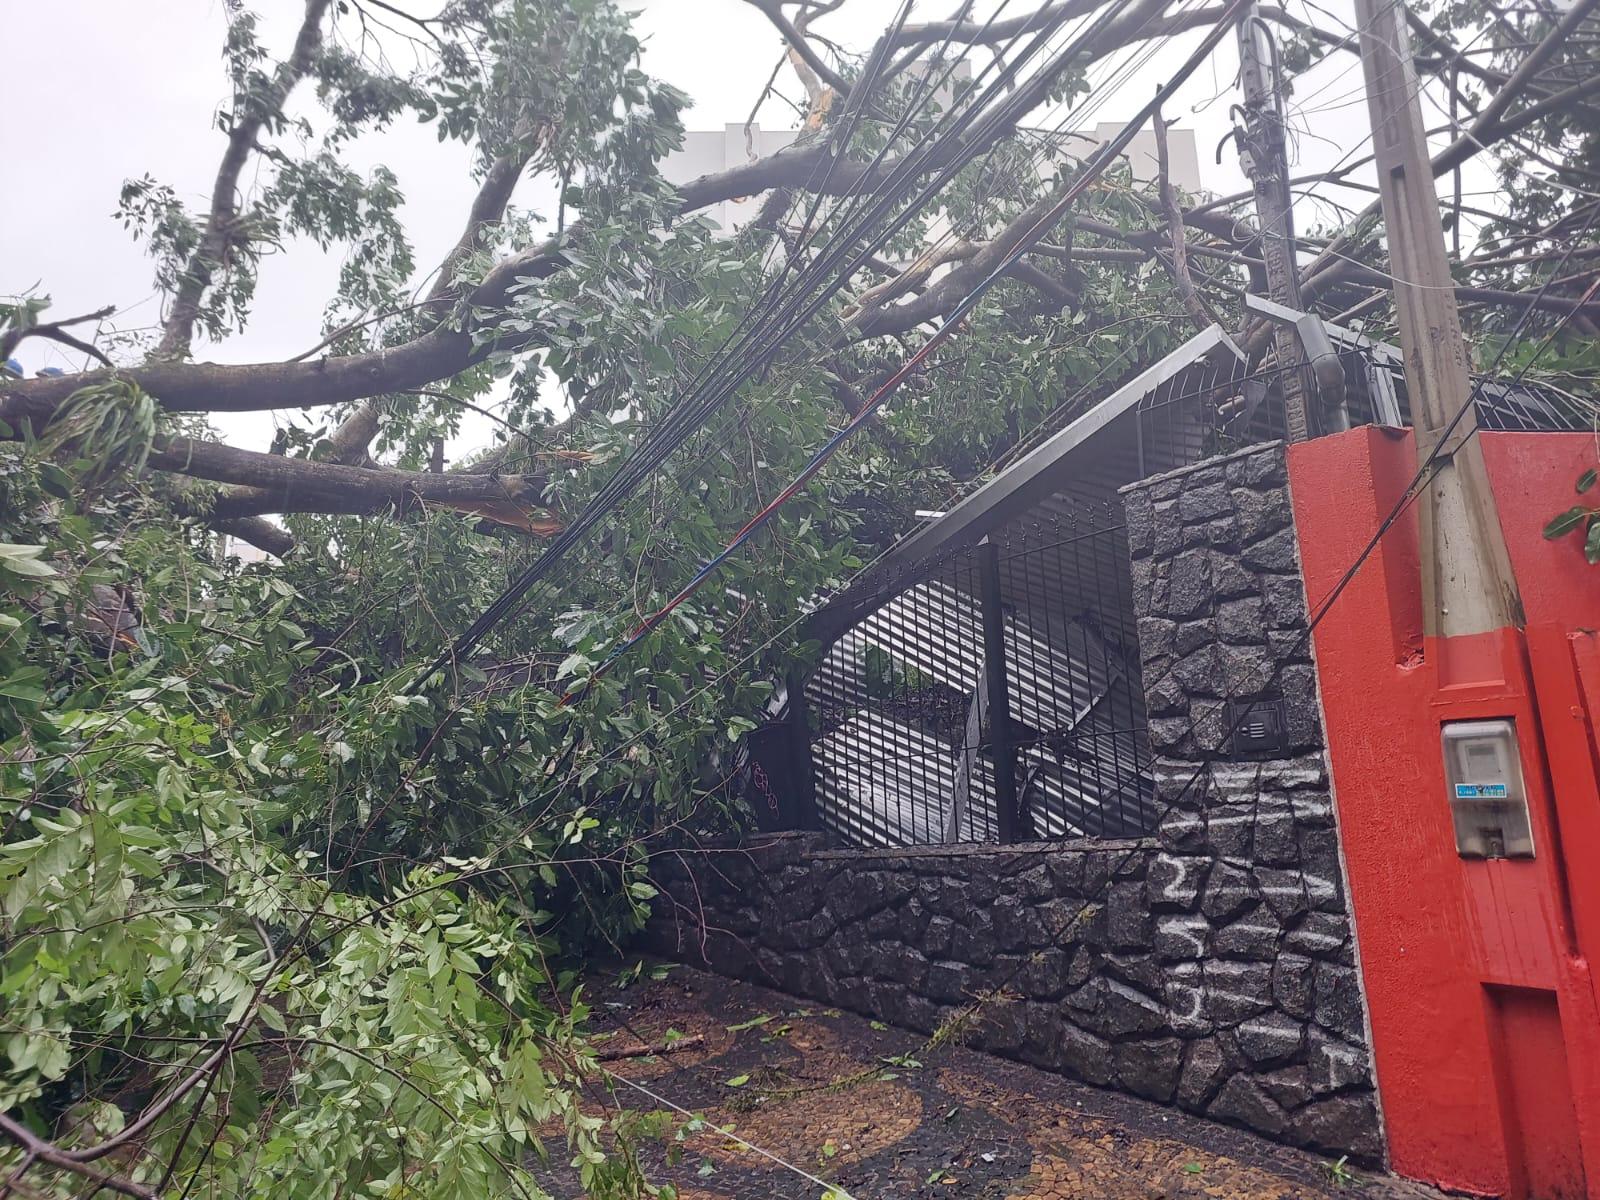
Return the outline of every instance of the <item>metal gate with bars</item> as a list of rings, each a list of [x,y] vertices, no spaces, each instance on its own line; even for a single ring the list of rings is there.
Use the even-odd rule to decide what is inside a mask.
[[[1063,406],[1072,419],[1056,432],[1044,428],[1020,456],[954,508],[903,539],[868,578],[819,612],[808,631],[826,647],[815,671],[788,683],[784,723],[763,729],[755,800],[772,824],[827,829],[849,845],[886,846],[1076,837],[1135,837],[1153,828],[1151,769],[1120,487],[1228,450],[1285,437],[1282,407],[1270,397],[1283,367],[1253,368],[1225,332],[1213,325],[1090,407]],[[1336,425],[1404,425],[1408,409],[1398,351],[1329,325],[1345,377]],[[1591,429],[1600,422],[1593,405],[1549,386],[1478,381],[1477,418],[1485,429]],[[776,790],[761,763],[763,754],[790,777]]]
[[[815,820],[853,846],[884,846],[1075,837],[1132,837],[1149,832],[1152,816],[1149,757],[1136,648],[1130,635],[1126,543],[1122,524],[1044,513],[978,544],[951,552],[852,601],[844,628],[803,686],[805,733]]]

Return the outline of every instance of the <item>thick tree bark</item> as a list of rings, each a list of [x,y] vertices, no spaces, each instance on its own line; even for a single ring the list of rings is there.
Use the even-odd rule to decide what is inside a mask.
[[[280,558],[287,556],[297,546],[294,537],[286,530],[260,517],[242,517],[225,520],[214,520],[207,522],[213,530],[242,540]]]
[[[255,147],[263,126],[281,112],[286,98],[311,68],[322,41],[321,27],[331,0],[307,0],[304,17],[290,57],[280,65],[263,92],[248,94],[229,131],[228,144],[214,182],[208,216],[199,241],[185,267],[163,326],[162,337],[152,357],[161,360],[178,360],[188,357],[201,305],[216,270],[225,266],[239,217],[238,190],[240,176]]]
[[[420,506],[440,507],[471,514],[539,536],[550,536],[561,529],[561,522],[544,502],[545,480],[540,476],[411,472],[379,468],[361,468],[256,452],[188,438],[173,438],[152,451],[148,463],[153,468],[253,489],[248,494],[231,493],[218,497],[205,517],[216,522],[276,512],[364,514],[393,511],[401,514]]]

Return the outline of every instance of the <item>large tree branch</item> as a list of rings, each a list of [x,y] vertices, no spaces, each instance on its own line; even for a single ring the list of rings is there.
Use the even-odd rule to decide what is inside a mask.
[[[797,28],[783,11],[779,0],[746,0],[754,7],[763,13],[779,31],[789,48],[807,68],[841,96],[849,96],[850,85],[818,55],[803,31]],[[815,103],[816,95],[808,84],[808,92]]]
[[[304,18],[289,58],[279,65],[267,87],[243,96],[243,112],[236,115],[228,136],[228,143],[214,182],[208,217],[202,234],[183,271],[154,356],[165,361],[188,357],[201,305],[216,270],[224,266],[233,240],[237,237],[239,179],[264,125],[280,113],[288,95],[310,69],[321,42],[321,26],[331,0],[307,0]]]
[[[530,131],[520,127],[517,131],[518,150],[495,159],[491,164],[473,200],[464,230],[441,264],[421,311],[425,315],[443,318],[460,289],[456,276],[465,263],[487,246],[491,229],[502,220],[522,174],[531,156],[531,150],[521,144],[530,136]],[[366,459],[369,445],[378,432],[382,415],[382,402],[370,397],[342,422],[329,437],[332,461],[357,465]]]
[[[1073,17],[1085,15],[1103,6],[1108,0],[1062,0],[1062,2],[1046,4],[1031,12],[986,23],[972,20],[945,20],[905,26],[890,44],[896,47],[926,45],[945,42],[970,45],[980,44],[991,45],[1025,33],[1034,34]]]
[[[1433,160],[1436,177],[1476,154],[1486,143],[1506,136],[1508,121],[1504,119],[1511,105],[1523,97],[1543,65],[1563,47],[1595,7],[1595,0],[1576,0],[1572,7],[1518,65],[1516,69],[1475,118],[1470,129]],[[1600,86],[1600,72],[1595,72],[1587,82]],[[1521,119],[1516,127],[1520,128],[1528,122]]]
[[[1444,175],[1488,147],[1592,94],[1600,93],[1600,72],[1517,112],[1507,115],[1508,108],[1520,97],[1522,88],[1596,6],[1597,0],[1576,0],[1573,6],[1521,63],[1502,91],[1481,111],[1466,131],[1430,160],[1434,179]],[[1357,229],[1381,211],[1376,200],[1359,213],[1343,233],[1331,241],[1302,273],[1302,297],[1308,304],[1321,291],[1342,277],[1343,269],[1339,264],[1355,245],[1350,229]]]
[[[227,520],[213,520],[208,523],[213,530],[244,541],[280,558],[287,556],[297,546],[294,537],[286,530],[260,517],[241,517]]]
[[[1189,269],[1182,209],[1170,177],[1167,125],[1159,110],[1153,116],[1153,129],[1157,150],[1158,178],[1158,192],[1166,217],[1171,249],[1169,269],[1185,308],[1197,326],[1202,331],[1219,322],[1217,316],[1200,296]]]
[[[320,407],[428,385],[453,376],[487,353],[487,348],[476,348],[470,331],[442,325],[399,346],[309,361],[232,364],[154,362],[118,373],[172,411],[233,412]],[[858,187],[861,192],[876,191],[892,175],[897,163],[888,160],[872,168],[857,162],[841,162],[830,172],[821,171],[829,147],[819,141],[695,179],[679,189],[678,213],[683,216],[720,201],[759,194],[775,187],[812,188],[839,196]],[[565,267],[562,248],[583,235],[580,221],[566,231],[497,263],[465,300],[476,311],[498,311],[508,306],[519,284],[550,276]],[[62,401],[80,388],[108,380],[113,372],[101,371],[43,379],[4,381],[0,417],[8,422],[48,420]],[[935,170],[956,152],[952,150],[927,161],[925,171]],[[983,149],[1005,131],[999,130],[983,140]]]
[[[990,275],[1056,204],[1057,196],[1053,193],[1041,198],[1020,212],[991,240],[983,244],[962,263],[916,297],[894,304],[861,309],[850,319],[860,337],[873,337],[904,332],[947,313],[980,282]],[[1057,295],[1065,293],[1064,285],[1057,285]]]
[[[539,476],[413,472],[381,468],[364,468],[256,452],[191,438],[172,438],[151,451],[148,464],[153,468],[252,489],[246,493],[224,493],[199,515],[211,522],[287,512],[359,514],[408,511],[428,505],[474,515],[542,537],[558,532],[562,525],[545,502],[545,480]]]
[[[169,410],[217,412],[307,408],[350,402],[446,380],[488,354],[493,347],[476,342],[472,329],[441,325],[400,346],[305,362],[231,365],[155,362],[121,373]],[[760,194],[776,187],[819,190],[832,195],[876,193],[895,173],[901,162],[889,159],[874,165],[848,161],[820,170],[831,148],[824,140],[692,180],[679,189],[678,214],[687,214],[724,200]],[[511,305],[516,287],[564,269],[563,247],[584,235],[580,221],[565,232],[500,261],[462,301],[470,312],[493,314]],[[919,157],[918,174],[925,175],[982,152],[1014,132],[1018,121],[1047,98],[1059,70],[1071,64],[1057,60],[1054,70],[1041,69],[1022,83],[1005,102],[1010,107],[1007,119],[980,123],[980,130],[934,154]],[[5,383],[0,419],[40,422],[77,389],[109,378],[109,371]],[[1082,48],[1081,57],[1093,57],[1150,35],[1149,18],[1164,7],[1167,0],[1138,0]],[[526,335],[497,343],[500,349],[517,349],[529,340]]]
[[[93,1191],[108,1190],[140,1200],[156,1200],[156,1194],[152,1189],[112,1173],[102,1171],[82,1161],[72,1153],[35,1135],[21,1123],[0,1112],[0,1132],[23,1150],[23,1164],[11,1175],[13,1180],[20,1178],[31,1164],[38,1163],[75,1175],[93,1185]]]

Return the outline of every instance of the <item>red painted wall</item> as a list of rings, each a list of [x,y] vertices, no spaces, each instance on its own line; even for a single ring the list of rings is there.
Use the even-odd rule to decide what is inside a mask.
[[[1396,524],[1323,620],[1314,636],[1331,765],[1392,1165],[1400,1173],[1469,1192],[1539,1199],[1600,1195],[1600,1018],[1588,963],[1600,940],[1600,808],[1594,719],[1600,712],[1600,652],[1584,624],[1600,625],[1600,570],[1585,563],[1576,540],[1546,543],[1541,530],[1551,516],[1574,503],[1573,482],[1595,459],[1595,439],[1579,435],[1483,434],[1484,451],[1530,627],[1423,645],[1415,507]],[[1290,477],[1309,603],[1314,613],[1359,554],[1417,469],[1410,434],[1367,428],[1290,447]],[[1440,743],[1443,721],[1507,717],[1517,724],[1537,855],[1533,860],[1465,861],[1455,852]]]

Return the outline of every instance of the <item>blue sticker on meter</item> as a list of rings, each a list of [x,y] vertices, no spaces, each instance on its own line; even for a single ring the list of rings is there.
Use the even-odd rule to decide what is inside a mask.
[[[1455,789],[1455,798],[1460,799],[1506,799],[1508,794],[1506,784],[1456,784]]]

